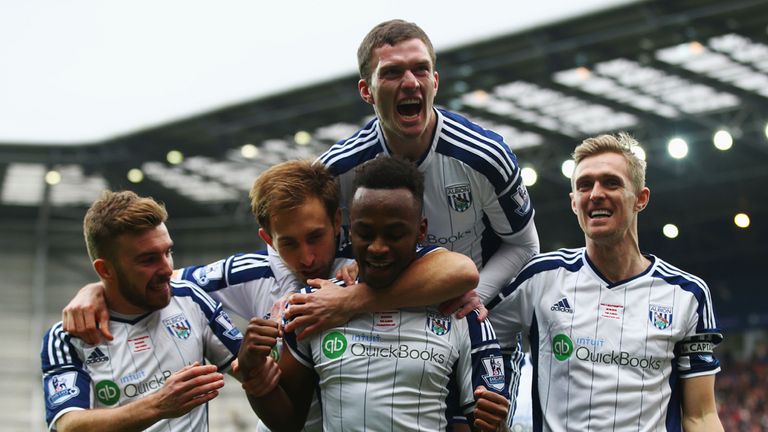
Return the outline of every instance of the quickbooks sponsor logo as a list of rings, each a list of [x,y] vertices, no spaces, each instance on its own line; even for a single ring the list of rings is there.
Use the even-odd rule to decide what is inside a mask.
[[[466,235],[471,233],[471,230],[466,230],[468,231],[458,232],[447,237],[440,237],[433,234],[428,234],[426,239],[427,243],[431,244],[435,244],[444,245],[456,242],[463,239]]]
[[[115,405],[119,401],[120,395],[120,390],[116,383],[112,381],[108,380],[104,380],[99,382],[95,386],[95,391],[97,399],[103,404],[109,406]]]
[[[165,370],[158,374],[152,375],[148,380],[133,384],[128,384],[124,387],[123,391],[126,397],[133,398],[157,390],[162,387],[164,383],[172,374],[170,370]]]
[[[402,359],[407,359],[427,361],[439,364],[445,364],[445,354],[437,350],[433,347],[428,350],[422,349],[412,348],[405,344],[382,346],[368,345],[359,343],[355,343],[350,346],[350,351],[354,356],[361,357],[389,358]]]
[[[576,349],[576,358],[583,361],[588,361],[594,363],[600,363],[608,365],[627,366],[637,368],[659,370],[661,367],[661,360],[656,359],[652,356],[648,357],[636,357],[627,352],[623,351],[598,352],[590,350],[590,348],[585,346],[581,346]]]
[[[329,333],[323,338],[322,347],[323,352],[327,358],[334,359],[338,358],[344,354],[347,346],[347,341],[345,336],[341,333],[337,331],[334,331]]]
[[[573,343],[571,339],[567,336],[563,334],[559,334],[554,337],[552,341],[552,345],[553,353],[556,359],[560,361],[564,361],[570,357],[573,352]]]

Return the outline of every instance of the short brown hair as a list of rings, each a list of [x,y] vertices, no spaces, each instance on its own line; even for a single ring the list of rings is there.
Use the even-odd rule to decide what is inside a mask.
[[[334,221],[340,202],[340,195],[336,181],[326,167],[319,163],[314,163],[304,160],[291,160],[273,166],[262,173],[255,181],[249,194],[252,211],[261,227],[272,236],[270,221],[271,216],[278,212],[295,209],[303,205],[310,198],[318,198],[322,202],[331,221]]]
[[[84,235],[87,249],[91,260],[114,257],[114,244],[117,237],[126,233],[138,233],[158,226],[167,220],[168,215],[164,206],[150,197],[139,197],[136,193],[129,191],[112,192],[107,190],[89,208],[84,218]]]
[[[573,157],[576,167],[583,159],[603,153],[616,153],[622,155],[627,162],[628,174],[636,192],[640,191],[645,185],[646,162],[638,157],[631,148],[640,144],[626,132],[621,132],[615,135],[606,134],[586,139],[574,149]],[[570,183],[574,184],[574,178]]]
[[[360,78],[368,82],[372,75],[371,65],[370,63],[375,49],[385,45],[389,45],[393,46],[401,42],[412,39],[420,39],[426,46],[431,58],[433,69],[436,62],[436,57],[432,43],[426,33],[417,24],[399,19],[395,19],[380,23],[370,30],[361,43],[357,51],[358,63]]]

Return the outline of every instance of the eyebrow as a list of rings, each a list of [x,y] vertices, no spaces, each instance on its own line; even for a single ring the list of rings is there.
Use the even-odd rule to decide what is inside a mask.
[[[174,244],[172,242],[168,247],[160,251],[149,251],[141,253],[135,256],[134,259],[140,259],[142,258],[160,254],[163,254],[169,250],[173,248]]]

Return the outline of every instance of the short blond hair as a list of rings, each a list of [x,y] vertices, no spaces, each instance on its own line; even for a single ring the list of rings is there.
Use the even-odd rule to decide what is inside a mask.
[[[156,227],[167,220],[168,215],[164,206],[150,197],[141,197],[131,191],[114,192],[106,190],[91,206],[85,215],[83,225],[85,241],[89,256],[93,260],[100,258],[112,259],[115,255],[115,240],[121,235],[127,233],[139,233]]]
[[[585,139],[583,142],[576,147],[573,153],[573,158],[576,166],[586,158],[604,153],[616,153],[623,156],[627,163],[628,173],[631,182],[636,192],[641,190],[645,185],[646,162],[638,157],[631,149],[640,144],[626,132],[621,132],[616,135],[605,134]],[[571,182],[573,188],[575,179],[572,178]]]

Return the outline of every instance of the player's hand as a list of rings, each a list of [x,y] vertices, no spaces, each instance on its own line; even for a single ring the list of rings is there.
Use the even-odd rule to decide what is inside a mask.
[[[269,356],[274,346],[276,346],[277,340],[282,334],[279,323],[269,320],[258,318],[252,318],[248,324],[238,355],[238,366],[244,380],[251,375],[251,371],[258,366],[262,362],[264,358]]]
[[[355,284],[357,277],[359,273],[359,268],[357,262],[353,260],[352,264],[343,267],[335,273],[335,277],[336,279],[344,281],[347,286]]]
[[[243,378],[242,386],[246,393],[254,397],[261,397],[267,395],[278,385],[281,372],[277,362],[270,356],[268,356],[256,361],[248,376]]]
[[[155,410],[160,413],[160,418],[174,418],[182,416],[198,406],[206,403],[219,395],[218,389],[224,386],[223,375],[217,371],[216,365],[200,365],[196,362],[193,364],[185,367],[170,376],[158,391],[147,397]]]
[[[102,336],[106,339],[112,341],[113,337],[109,330],[109,315],[104,296],[104,285],[100,282],[86,284],[67,305],[62,312],[63,329],[72,335],[80,338],[92,345],[100,344]]]
[[[307,281],[310,286],[320,289],[310,294],[295,293],[289,296],[288,301],[289,306],[285,312],[285,316],[288,321],[285,328],[286,331],[295,331],[298,341],[312,334],[338,326],[348,322],[355,313],[354,304],[354,291],[351,287],[343,288],[330,281],[322,279],[311,279]]]
[[[487,315],[487,310],[475,290],[470,290],[461,296],[444,302],[439,305],[439,311],[444,315],[450,315],[455,313],[458,319],[463,318],[473,310],[478,310],[478,320],[481,321],[485,319]]]
[[[503,396],[487,389],[483,386],[478,386],[474,391],[474,396],[477,402],[474,412],[474,426],[483,431],[495,432],[501,430],[507,430],[506,425],[509,409],[509,400]]]

